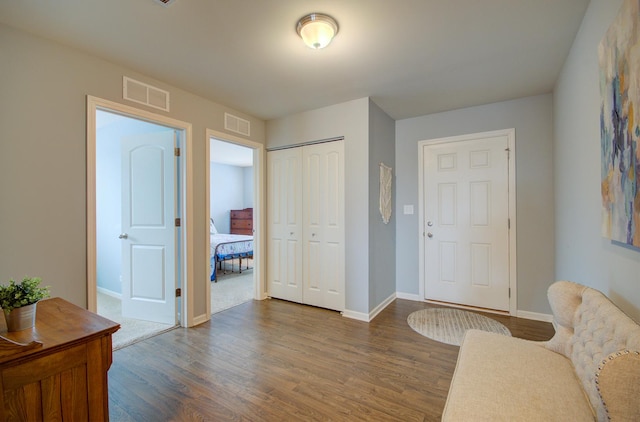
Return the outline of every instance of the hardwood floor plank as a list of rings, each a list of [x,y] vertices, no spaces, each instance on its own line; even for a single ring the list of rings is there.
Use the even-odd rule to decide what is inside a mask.
[[[460,348],[431,340],[413,331],[405,321],[411,312],[435,306],[420,302],[396,300],[369,323],[344,318],[337,312],[276,300],[249,302],[213,315],[211,321],[190,329],[176,329],[114,352],[114,362],[109,372],[110,416],[113,421],[284,421],[292,420],[345,421],[436,421],[440,419]],[[532,340],[546,340],[553,335],[552,324],[497,315],[483,314],[504,323],[514,335]]]

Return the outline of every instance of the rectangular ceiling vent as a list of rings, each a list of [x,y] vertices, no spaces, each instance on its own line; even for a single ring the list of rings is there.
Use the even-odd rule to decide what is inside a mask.
[[[175,0],[153,0],[157,3],[163,6],[167,7],[169,6],[175,2]]]
[[[169,112],[170,98],[169,92],[133,79],[123,76],[123,98],[127,100],[146,105],[158,109]]]
[[[249,137],[250,135],[250,122],[237,116],[225,112],[224,119],[224,126],[226,130],[240,134]]]

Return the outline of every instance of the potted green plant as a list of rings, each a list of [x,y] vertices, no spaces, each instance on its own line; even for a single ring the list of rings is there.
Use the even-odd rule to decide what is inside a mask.
[[[10,278],[8,285],[0,285],[0,306],[4,313],[8,331],[17,331],[33,327],[35,323],[36,308],[37,302],[45,298],[49,297],[49,286],[41,287],[40,284],[42,280],[38,277],[25,277],[19,283]]]

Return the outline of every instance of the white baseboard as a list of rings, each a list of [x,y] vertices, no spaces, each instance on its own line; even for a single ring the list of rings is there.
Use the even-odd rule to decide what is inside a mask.
[[[518,310],[516,316],[519,318],[521,318],[533,320],[547,322],[553,322],[553,315],[533,312],[526,311],[522,311]]]
[[[396,298],[401,299],[423,302],[425,298],[421,298],[420,295],[400,292],[396,292]]]
[[[533,312],[527,311],[522,311],[518,310],[515,316],[521,318],[539,321],[548,322],[553,322],[553,315]],[[425,302],[425,299],[416,294],[405,293],[401,292],[396,292],[396,296],[398,299],[413,300],[411,301]]]
[[[341,313],[343,317],[347,317],[348,318],[366,322],[370,322],[368,314],[349,310],[346,310]]]
[[[369,314],[348,310],[342,311],[342,316],[349,318],[358,320],[366,322],[370,322],[372,320],[383,310],[390,304],[395,300],[397,294],[393,293],[392,294],[372,310]]]
[[[97,287],[97,292],[105,295],[119,299],[121,299],[123,294],[115,292],[101,287]]]
[[[377,315],[396,299],[396,293],[392,293],[392,294],[372,310],[369,314],[369,321],[373,320]]]

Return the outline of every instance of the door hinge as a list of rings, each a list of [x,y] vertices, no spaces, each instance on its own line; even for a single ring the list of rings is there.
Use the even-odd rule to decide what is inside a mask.
[[[175,218],[175,227],[181,227],[181,219],[179,218]]]
[[[181,148],[174,148],[174,155],[178,157],[179,157],[181,152],[180,149]]]
[[[511,228],[510,219],[509,217],[508,219],[508,229],[510,229]]]
[[[181,288],[176,288],[176,289],[175,293],[176,297],[181,297]]]
[[[508,288],[508,297],[511,298],[511,288]]]

